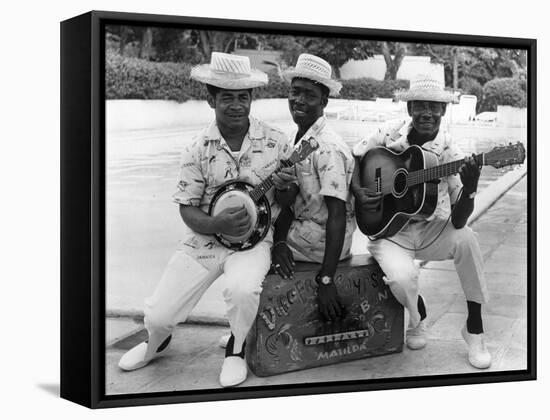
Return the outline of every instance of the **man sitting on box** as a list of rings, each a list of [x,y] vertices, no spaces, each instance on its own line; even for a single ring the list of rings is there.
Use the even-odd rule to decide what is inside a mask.
[[[468,317],[461,334],[469,347],[469,363],[477,368],[488,368],[491,363],[491,356],[484,343],[483,325],[481,315],[481,305],[487,302],[488,296],[483,270],[483,260],[476,233],[465,224],[474,209],[474,200],[481,171],[473,157],[465,156],[455,144],[449,134],[440,128],[441,120],[446,110],[447,103],[452,102],[453,94],[444,90],[443,83],[428,75],[418,75],[412,80],[410,90],[396,92],[396,98],[406,102],[410,120],[391,121],[375,131],[371,136],[357,143],[352,151],[356,159],[356,170],[351,184],[356,201],[357,219],[361,227],[361,217],[374,217],[381,210],[382,194],[361,187],[359,176],[361,158],[374,147],[383,146],[400,153],[413,144],[435,154],[439,165],[458,160],[465,159],[458,174],[442,178],[439,183],[438,202],[434,212],[427,220],[411,220],[405,227],[392,237],[368,241],[368,250],[377,261],[386,275],[385,280],[395,297],[409,312],[410,320],[406,338],[407,347],[416,350],[426,346],[426,332],[427,328],[425,303],[418,290],[419,269],[414,260],[416,258],[429,261],[453,259],[467,301]]]
[[[289,278],[293,273],[294,260],[320,263],[321,267],[316,279],[319,285],[318,292],[319,310],[325,319],[334,320],[344,315],[344,309],[339,299],[333,278],[339,261],[349,257],[353,233],[356,228],[349,189],[354,167],[354,160],[348,147],[340,136],[328,126],[324,113],[329,95],[337,96],[342,85],[331,78],[332,70],[330,64],[321,58],[310,54],[300,54],[295,67],[283,72],[283,77],[290,85],[288,100],[291,115],[297,127],[291,138],[297,146],[303,139],[315,138],[321,146],[309,158],[295,165],[296,183],[290,183],[288,188],[296,197],[291,206],[284,207],[276,224],[272,254],[272,266],[281,276]]]
[[[184,235],[178,249],[169,262],[152,296],[145,300],[144,321],[148,334],[148,340],[129,350],[120,360],[119,367],[124,370],[134,370],[142,367],[165,352],[170,341],[173,328],[180,322],[184,321],[211,284],[218,279],[224,282],[223,293],[232,334],[228,345],[219,380],[222,387],[238,385],[247,378],[247,367],[244,358],[244,342],[257,314],[262,283],[270,267],[271,232],[253,248],[239,252],[224,247],[215,239],[214,234],[240,235],[248,230],[251,220],[245,207],[230,207],[213,217],[208,214],[209,205],[216,191],[226,182],[238,179],[256,185],[273,172],[293,151],[284,133],[249,116],[252,98],[252,88],[267,84],[267,74],[251,69],[248,57],[213,52],[210,64],[194,67],[190,77],[207,85],[207,102],[215,112],[215,120],[195,137],[183,150],[179,185],[173,200],[179,204],[180,214],[188,230]],[[280,199],[287,192],[266,193],[271,204],[273,218],[277,215],[279,209],[273,198]],[[284,180],[278,178],[278,189],[287,189]]]

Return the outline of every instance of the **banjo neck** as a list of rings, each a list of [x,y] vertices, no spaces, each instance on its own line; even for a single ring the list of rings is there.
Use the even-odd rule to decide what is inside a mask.
[[[255,203],[256,203],[272,188],[274,184],[273,180],[273,176],[277,173],[283,168],[294,166],[294,162],[290,160],[281,160],[281,166],[266,178],[251,191],[250,192],[250,196]]]

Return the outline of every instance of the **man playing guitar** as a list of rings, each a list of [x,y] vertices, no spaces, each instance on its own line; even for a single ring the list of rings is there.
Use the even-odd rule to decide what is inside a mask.
[[[248,57],[213,52],[210,64],[194,67],[190,77],[205,84],[208,91],[207,101],[215,113],[215,120],[203,130],[184,148],[178,189],[173,196],[187,229],[177,250],[169,262],[152,296],[145,300],[144,321],[148,334],[148,340],[131,349],[120,360],[119,367],[124,370],[133,370],[143,367],[166,350],[174,327],[185,319],[212,283],[217,280],[224,282],[223,294],[226,304],[231,333],[219,379],[222,387],[236,386],[247,378],[247,367],[244,359],[245,339],[257,314],[262,283],[270,267],[272,236],[271,229],[263,239],[253,247],[240,252],[223,246],[213,235],[218,234],[237,236],[249,230],[251,222],[249,214],[244,206],[229,207],[213,216],[208,211],[211,200],[222,186],[237,179],[256,185],[278,168],[282,161],[287,159],[293,150],[283,133],[249,116],[252,98],[252,88],[267,84],[267,74],[251,69]],[[275,218],[280,210],[275,200],[284,200],[288,185],[294,178],[288,174],[277,178],[277,192],[269,191],[266,196],[271,206],[271,215]]]
[[[469,362],[476,368],[488,368],[491,363],[491,356],[485,345],[481,312],[481,305],[489,300],[485,283],[482,256],[476,233],[465,224],[472,213],[480,172],[480,164],[471,157],[465,157],[453,142],[449,134],[440,129],[441,119],[445,113],[447,103],[452,101],[454,95],[445,91],[442,83],[429,76],[420,75],[411,81],[410,90],[397,92],[396,97],[407,102],[407,111],[412,120],[392,122],[377,130],[371,137],[356,144],[352,152],[356,158],[356,167],[352,183],[352,191],[355,197],[357,217],[375,217],[381,211],[382,193],[362,187],[360,180],[361,158],[375,146],[384,146],[396,152],[401,152],[414,144],[434,154],[440,164],[465,158],[458,174],[445,177],[439,181],[439,200],[433,214],[425,220],[412,220],[401,230],[389,238],[370,240],[367,246],[370,253],[377,261],[386,275],[385,280],[398,300],[409,312],[409,325],[405,342],[410,349],[420,349],[425,346],[427,325],[425,304],[418,292],[419,269],[413,259],[432,260],[453,259],[467,301],[468,315],[466,324],[462,330],[462,335],[469,347]]]

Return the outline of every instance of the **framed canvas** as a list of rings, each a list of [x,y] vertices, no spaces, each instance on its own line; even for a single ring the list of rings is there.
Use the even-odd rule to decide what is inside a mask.
[[[61,22],[61,397],[94,408],[529,380],[536,379],[536,39],[509,38],[95,11]],[[299,195],[315,177],[321,185],[330,168],[316,165],[325,143],[303,156],[300,115],[308,111],[308,96],[290,83],[305,79],[321,91],[320,122],[340,143],[339,154],[350,162],[344,193],[352,225],[341,259],[330,276],[323,276],[332,237],[322,232],[304,228],[307,251],[270,237],[281,206],[274,204],[289,185],[280,188],[268,170],[255,178],[258,184],[270,180],[260,197],[280,194],[261,206],[259,197],[248,214],[258,212],[254,233],[242,240],[227,240],[226,227],[197,233],[186,212],[191,206],[209,220],[215,219],[214,193],[207,188],[221,178],[234,180],[254,166],[257,156],[295,148],[291,158],[276,161],[293,163],[297,195],[289,206],[297,220],[316,203],[327,209],[326,190]],[[377,193],[400,197],[400,176],[423,175],[413,184],[423,186],[422,205],[427,206],[429,194],[445,185],[452,194],[450,177],[472,186],[463,171],[464,157],[474,154],[482,171],[473,193],[463,188],[451,204],[436,195],[424,218],[408,217],[401,226],[380,224],[363,228],[359,196],[350,192],[353,166],[368,165],[359,150],[379,133],[399,143],[415,132],[414,109],[424,103],[426,115],[439,115],[436,148],[403,155],[403,164],[390,176],[392,188]],[[404,251],[416,269],[412,289],[400,289],[394,280],[407,270],[382,268],[370,242],[392,243],[394,236],[430,223],[444,205],[450,211],[429,243],[415,243],[413,249],[395,243],[394,260]],[[237,277],[239,286],[250,281],[260,260],[267,262],[259,283],[245,293],[250,314],[245,322],[234,313],[239,306],[229,279]],[[251,158],[222,133],[223,109],[229,109],[229,120],[247,121],[240,141],[250,142]],[[439,159],[455,147],[465,153],[452,164],[412,166],[417,153],[432,153]],[[293,278],[285,278],[271,252],[282,245],[294,254]],[[322,288],[331,284],[339,297],[338,313],[323,312]],[[474,205],[467,211],[468,227],[456,226],[455,211],[465,193]],[[223,104],[219,91],[245,91],[243,96],[225,99],[248,102],[248,109]],[[246,375],[234,384],[224,378],[228,356]],[[449,228],[461,232],[447,248],[437,242]],[[237,163],[237,174],[231,174],[231,164],[206,154],[222,152]],[[381,185],[389,160],[373,168],[374,179]],[[255,253],[265,243],[265,253],[235,265],[226,263]],[[234,351],[239,329],[246,329],[240,352]],[[230,197],[254,196],[255,184]],[[433,259],[421,252],[435,244],[440,252]],[[441,96],[411,96],[423,90],[437,90]],[[407,293],[423,297],[412,307]],[[302,170],[304,163],[320,173]],[[428,103],[446,103],[433,110]],[[245,85],[255,77],[263,83]]]

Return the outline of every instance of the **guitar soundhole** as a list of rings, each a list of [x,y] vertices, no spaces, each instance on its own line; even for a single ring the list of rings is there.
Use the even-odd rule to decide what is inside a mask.
[[[406,193],[407,189],[407,173],[405,169],[400,169],[395,172],[393,185],[393,189],[392,194],[396,197],[401,197]]]

